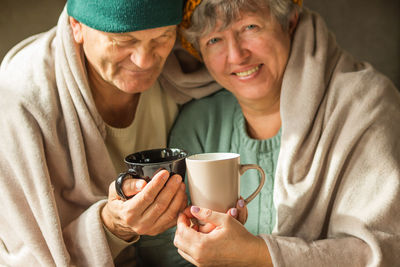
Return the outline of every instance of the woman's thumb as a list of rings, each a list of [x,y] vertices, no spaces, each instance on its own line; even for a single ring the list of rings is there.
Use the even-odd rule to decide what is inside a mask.
[[[192,206],[190,210],[193,216],[200,221],[201,224],[207,224],[209,223],[215,226],[220,226],[223,222],[223,217],[225,214],[213,211],[209,209],[203,208],[196,206]]]

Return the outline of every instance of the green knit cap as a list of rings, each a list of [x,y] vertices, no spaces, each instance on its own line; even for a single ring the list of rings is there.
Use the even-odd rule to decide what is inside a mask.
[[[67,11],[69,16],[71,16],[82,23],[90,27],[101,31],[119,33],[136,31],[154,28],[179,24],[182,20],[183,4],[183,0],[67,0]]]

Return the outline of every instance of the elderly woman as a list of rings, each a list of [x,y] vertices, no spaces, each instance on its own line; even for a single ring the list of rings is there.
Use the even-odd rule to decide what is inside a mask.
[[[179,252],[185,259],[199,266],[394,266],[400,262],[400,95],[392,83],[368,64],[356,61],[336,44],[334,38],[318,15],[289,0],[205,0],[187,2],[186,21],[183,25],[185,39],[194,46],[188,49],[198,54],[216,81],[226,89],[204,99],[192,102],[185,106],[172,131],[170,145],[185,148],[190,154],[219,151],[240,153],[242,163],[256,163],[263,167],[269,178],[262,191],[248,206],[248,220],[244,226],[230,216],[200,207],[192,207],[179,216],[174,242]],[[189,222],[192,216],[217,227],[210,232],[194,229]],[[240,193],[247,196],[257,185],[247,183],[255,179],[246,179]]]

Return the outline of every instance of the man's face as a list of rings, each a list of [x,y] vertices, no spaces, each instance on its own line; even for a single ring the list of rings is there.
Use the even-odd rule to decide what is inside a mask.
[[[81,43],[76,39],[76,30],[73,28],[75,40],[83,45],[84,52],[88,63],[88,73],[101,84],[102,80],[124,92],[131,94],[143,92],[152,86],[160,74],[167,57],[171,51],[176,39],[176,26],[169,26],[126,33],[109,33],[98,31],[80,23],[78,32],[81,37]]]

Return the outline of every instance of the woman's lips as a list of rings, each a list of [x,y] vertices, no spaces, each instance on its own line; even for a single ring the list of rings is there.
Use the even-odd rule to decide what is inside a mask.
[[[262,64],[260,64],[258,65],[243,71],[233,72],[232,71],[232,75],[234,75],[241,79],[247,79],[254,76],[260,69],[262,66]]]

